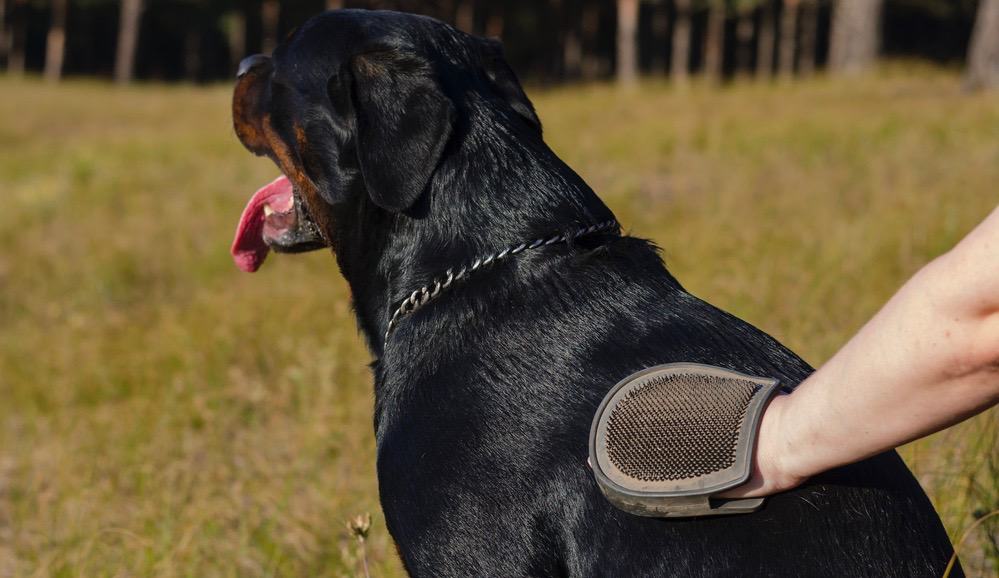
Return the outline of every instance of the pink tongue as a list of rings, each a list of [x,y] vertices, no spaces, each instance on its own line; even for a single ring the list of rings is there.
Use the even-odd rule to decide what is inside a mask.
[[[241,216],[231,250],[235,264],[242,271],[251,273],[257,271],[264,261],[270,249],[264,240],[263,232],[266,221],[264,207],[268,205],[276,212],[285,213],[292,209],[294,200],[292,183],[283,175],[257,191],[249,201]]]

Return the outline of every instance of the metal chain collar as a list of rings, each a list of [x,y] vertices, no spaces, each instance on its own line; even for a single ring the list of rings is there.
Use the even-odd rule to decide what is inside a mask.
[[[387,346],[389,336],[401,319],[412,314],[439,296],[455,282],[461,280],[474,271],[510,256],[516,255],[524,251],[574,240],[580,237],[610,230],[618,226],[617,220],[609,220],[604,222],[581,228],[571,233],[557,234],[547,238],[540,238],[530,243],[523,243],[507,247],[501,251],[477,259],[469,265],[463,266],[456,271],[448,268],[443,277],[434,279],[430,284],[415,291],[397,307],[389,321],[385,335],[384,342]]]

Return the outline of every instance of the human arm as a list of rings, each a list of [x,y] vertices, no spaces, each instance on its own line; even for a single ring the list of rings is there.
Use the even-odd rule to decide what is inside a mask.
[[[752,497],[772,494],[797,486],[815,474],[872,456],[948,427],[999,403],[999,208],[958,245],[920,270],[844,347],[791,394],[773,398],[761,421],[752,476],[747,483],[722,495],[726,497]]]

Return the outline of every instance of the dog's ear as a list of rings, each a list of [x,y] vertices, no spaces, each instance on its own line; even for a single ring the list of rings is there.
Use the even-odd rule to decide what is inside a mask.
[[[415,56],[389,49],[355,56],[351,63],[353,112],[356,120],[356,150],[362,176],[373,202],[387,211],[400,212],[412,206],[422,194],[439,162],[445,146],[451,134],[455,114],[453,105],[441,89],[428,65]]]
[[[481,59],[482,65],[491,83],[503,98],[510,104],[512,108],[540,133],[542,132],[542,125],[532,104],[523,89],[516,75],[506,60],[502,42],[492,38],[479,38]]]

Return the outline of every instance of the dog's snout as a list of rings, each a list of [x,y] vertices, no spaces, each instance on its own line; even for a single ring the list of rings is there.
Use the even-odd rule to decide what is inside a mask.
[[[254,69],[270,62],[270,58],[268,56],[261,54],[254,54],[243,59],[240,63],[237,73],[237,78],[241,78]]]

